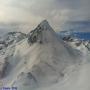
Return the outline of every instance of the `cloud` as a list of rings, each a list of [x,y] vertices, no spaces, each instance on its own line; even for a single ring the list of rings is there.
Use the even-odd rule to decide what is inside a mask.
[[[63,23],[67,21],[82,20],[89,20],[90,18],[90,8],[89,3],[90,5],[90,0],[0,0],[0,22],[29,22],[30,24],[34,26],[34,25],[38,23],[42,20],[44,19],[48,19],[51,24],[52,24],[55,29],[57,29],[61,27]]]

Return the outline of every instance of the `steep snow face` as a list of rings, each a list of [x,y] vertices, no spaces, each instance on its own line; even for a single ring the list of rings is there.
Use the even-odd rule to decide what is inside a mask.
[[[73,49],[67,44],[62,41],[64,40],[59,39],[59,38],[53,30],[49,24],[45,19],[44,21],[39,24],[35,29],[36,30],[31,31],[30,35],[28,35],[28,38],[26,38],[15,44],[13,44],[9,47],[7,49],[4,55],[7,58],[5,58],[9,63],[10,64],[9,68],[12,68],[8,71],[9,73],[2,79],[3,83],[3,86],[11,86],[9,87],[15,86],[19,89],[17,90],[30,90],[42,88],[49,87],[51,87],[56,84],[61,83],[69,77],[72,76],[72,73],[77,70],[78,70],[80,66],[83,62],[83,58],[82,54],[78,51],[74,49]]]

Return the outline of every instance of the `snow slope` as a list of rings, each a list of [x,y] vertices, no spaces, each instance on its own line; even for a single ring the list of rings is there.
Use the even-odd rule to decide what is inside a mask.
[[[6,74],[3,79],[2,77],[1,80],[1,87],[6,86],[10,87],[15,86],[19,89],[17,90],[52,90],[50,89],[54,90],[89,90],[89,84],[88,86],[89,81],[88,76],[89,78],[89,63],[87,63],[89,58],[89,56],[88,54],[84,54],[80,51],[74,48],[60,39],[54,31],[46,20],[44,20],[32,31],[29,33],[28,38],[26,38],[16,43],[14,43],[6,48],[6,50],[3,56],[5,57],[4,60],[6,60],[9,64],[10,65],[6,67],[9,69],[5,70]],[[88,55],[87,58],[84,56]],[[87,85],[83,85],[86,83],[87,83]],[[85,87],[84,88],[84,89],[81,88]],[[1,62],[1,58],[0,60]],[[87,73],[88,71],[88,75]],[[88,78],[88,82],[87,80]],[[74,88],[75,86],[75,89]]]

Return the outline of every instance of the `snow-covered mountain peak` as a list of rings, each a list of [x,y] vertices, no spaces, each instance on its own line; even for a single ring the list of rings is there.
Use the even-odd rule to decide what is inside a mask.
[[[50,25],[49,24],[47,20],[42,21],[34,30],[32,30],[29,34],[29,39],[28,37],[29,42],[33,43],[36,42],[40,42],[40,43],[48,41],[53,41],[52,37],[53,38],[54,38],[56,33],[54,31]]]
[[[50,30],[51,28],[51,26],[50,26],[48,21],[47,20],[43,20],[37,27],[36,29],[45,30]]]
[[[38,25],[43,26],[49,26],[49,24],[47,20],[44,20]]]

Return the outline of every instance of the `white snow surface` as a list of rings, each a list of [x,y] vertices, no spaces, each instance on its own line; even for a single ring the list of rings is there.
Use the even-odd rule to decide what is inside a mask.
[[[9,69],[5,72],[9,72],[5,75],[5,77],[0,79],[0,87],[13,87],[13,86],[17,87],[18,90],[90,90],[90,56],[89,52],[86,48],[81,45],[79,49],[77,47],[73,47],[74,45],[66,43],[58,37],[54,31],[50,26],[46,20],[42,21],[35,30],[41,29],[41,33],[39,34],[39,38],[42,42],[43,43],[39,43],[38,39],[35,43],[31,44],[28,43],[28,38],[26,38],[16,43],[14,43],[6,48],[4,54],[0,56],[0,61],[2,61],[4,59],[8,61],[10,65],[8,67]],[[83,51],[82,49],[83,47]],[[3,49],[2,51],[4,51]]]

